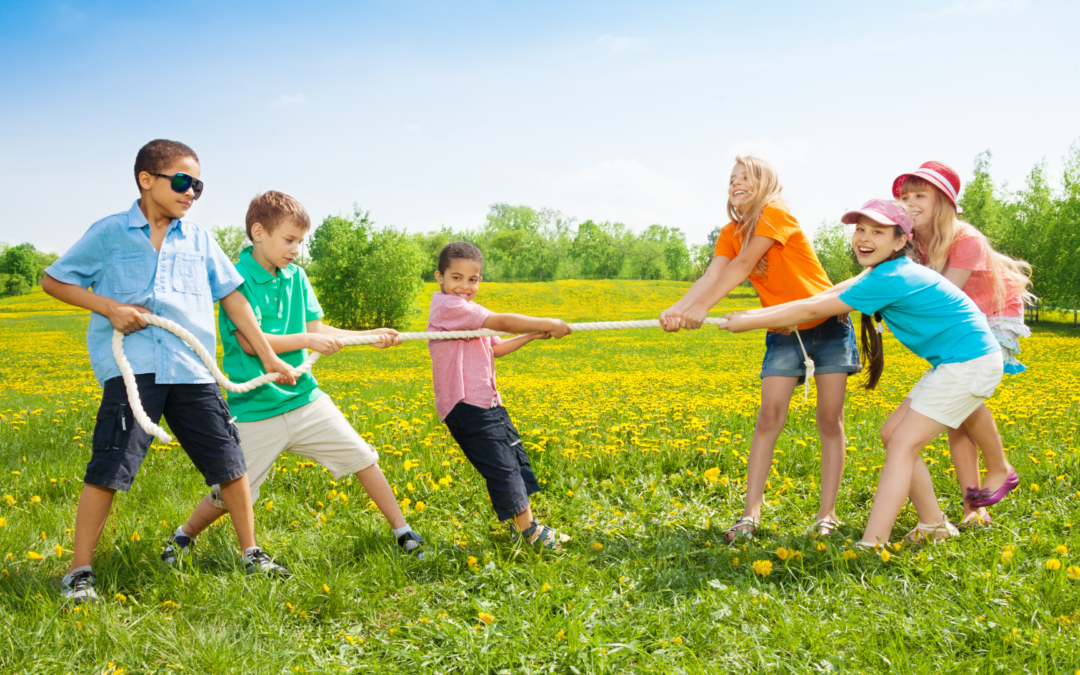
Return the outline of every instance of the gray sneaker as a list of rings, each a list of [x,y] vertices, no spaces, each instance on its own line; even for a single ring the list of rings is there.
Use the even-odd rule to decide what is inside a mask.
[[[252,547],[243,557],[246,570],[248,575],[261,574],[272,577],[283,578],[290,578],[292,575],[284,566],[276,562],[273,558],[258,547]]]
[[[162,561],[168,565],[175,565],[178,561],[181,555],[185,555],[190,553],[194,543],[191,537],[186,536],[174,535],[168,542],[161,556]]]
[[[396,539],[399,545],[405,552],[415,555],[417,559],[423,560],[425,556],[423,548],[425,542],[419,534],[411,530],[409,530]]]
[[[83,570],[65,576],[62,581],[61,588],[63,596],[77,605],[100,602],[100,598],[95,591],[93,585],[95,581],[95,577],[91,571]]]

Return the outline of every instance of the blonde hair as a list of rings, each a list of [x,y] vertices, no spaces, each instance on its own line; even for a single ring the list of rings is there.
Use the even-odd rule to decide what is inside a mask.
[[[1004,310],[1008,301],[1008,290],[1006,280],[1011,281],[1019,292],[1024,303],[1029,304],[1037,298],[1029,289],[1031,285],[1031,265],[1025,261],[1012,258],[995,250],[984,235],[972,225],[959,219],[954,204],[934,185],[916,175],[909,175],[904,181],[900,190],[901,196],[909,192],[923,191],[935,193],[935,203],[931,215],[931,232],[925,241],[917,230],[913,233],[916,241],[926,252],[926,266],[942,274],[947,267],[949,252],[953,245],[961,235],[978,237],[987,252],[993,292],[993,304],[989,315],[994,315]]]
[[[742,241],[744,247],[755,234],[757,225],[766,206],[770,203],[781,199],[782,187],[778,174],[767,161],[751,156],[736,157],[736,165],[742,165],[746,173],[750,191],[750,202],[745,204],[742,211],[736,208],[729,197],[727,204],[728,217],[736,224],[736,233]],[[762,256],[752,273],[763,277],[768,271],[766,257]]]

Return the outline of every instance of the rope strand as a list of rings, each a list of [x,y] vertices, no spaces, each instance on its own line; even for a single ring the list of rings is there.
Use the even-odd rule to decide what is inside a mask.
[[[148,324],[164,329],[174,334],[187,344],[203,363],[219,385],[228,392],[243,393],[277,379],[278,373],[268,373],[243,383],[235,383],[229,380],[218,367],[216,361],[192,333],[177,323],[154,314],[142,314]],[[173,440],[161,427],[152,422],[141,404],[133,370],[123,350],[123,333],[114,329],[112,341],[112,351],[124,381],[129,401],[135,420],[142,429],[165,444]],[[469,339],[479,337],[506,337],[513,334],[484,329],[473,331],[451,331],[399,333],[401,340],[424,340]],[[657,328],[661,325],[659,320],[641,320],[637,321],[592,322],[567,324],[572,331],[587,331],[650,328]],[[342,338],[343,345],[350,346],[373,344],[381,340],[381,335],[369,335]],[[292,374],[297,377],[309,372],[321,355],[317,352],[311,352],[301,365],[292,370]],[[728,322],[722,318],[706,318],[702,324],[721,326]]]

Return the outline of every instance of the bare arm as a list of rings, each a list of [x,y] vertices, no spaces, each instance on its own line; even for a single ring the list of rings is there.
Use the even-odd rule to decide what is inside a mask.
[[[139,306],[122,303],[107,297],[93,293],[77,285],[60,282],[46,273],[42,282],[42,289],[49,295],[65,303],[92,311],[108,318],[114,329],[126,334],[145,328],[147,323],[141,314],[152,313],[149,309]]]
[[[685,307],[681,313],[679,327],[690,329],[700,328],[709,311],[738,285],[745,281],[761,259],[776,242],[770,238],[762,236],[754,236],[738,255],[729,264],[723,265],[714,283],[705,285],[693,304]],[[665,330],[678,330],[673,326],[674,316],[671,316],[665,325]]]
[[[541,318],[509,313],[491,313],[483,324],[483,328],[498,331],[512,333],[548,333],[553,337],[559,339],[571,333],[570,329],[565,322],[559,319]]]
[[[295,384],[296,379],[292,374],[292,367],[278,357],[262,331],[247,299],[236,289],[220,300],[221,309],[225,311],[231,321],[237,326],[238,334],[242,336],[260,359],[266,372],[270,373],[274,372],[278,373],[277,384]]]
[[[549,339],[551,336],[547,333],[530,333],[503,340],[493,346],[493,352],[495,359],[511,353],[522,347],[532,341],[538,339]]]
[[[823,293],[809,298],[770,307],[745,311],[725,316],[728,321],[721,329],[736,333],[751,330],[782,326],[796,326],[816,320],[854,311],[852,307],[843,302],[837,295]]]
[[[715,256],[706,271],[676,303],[660,314],[660,321],[665,330],[677,331],[679,327],[679,321],[684,311],[693,305],[707,290],[718,282],[723,272],[732,259],[725,256]]]
[[[972,274],[972,271],[958,268],[949,267],[944,271],[943,276],[959,288],[963,289]]]

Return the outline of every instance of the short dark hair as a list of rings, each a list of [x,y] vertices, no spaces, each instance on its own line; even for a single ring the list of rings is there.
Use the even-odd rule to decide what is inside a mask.
[[[180,142],[162,139],[156,139],[143,146],[137,153],[134,168],[134,174],[138,186],[138,178],[141,172],[160,173],[177,160],[189,157],[199,162],[197,155],[192,148]]]
[[[482,266],[483,262],[483,254],[480,249],[471,243],[463,241],[458,241],[449,243],[440,250],[438,261],[438,268],[439,273],[444,273],[454,260],[462,259],[474,261]]]
[[[310,230],[311,224],[309,216],[302,204],[293,197],[277,191],[269,191],[253,198],[249,205],[245,221],[247,236],[253,241],[251,229],[255,223],[260,223],[263,227],[267,234],[271,234],[279,225],[291,221],[304,231]]]

